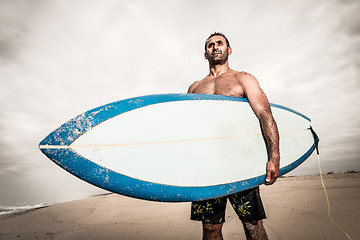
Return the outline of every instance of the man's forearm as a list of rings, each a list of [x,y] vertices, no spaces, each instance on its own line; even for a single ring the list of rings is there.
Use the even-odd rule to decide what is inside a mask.
[[[279,175],[280,156],[279,149],[279,136],[277,126],[275,121],[272,116],[271,111],[265,118],[261,118],[260,122],[263,134],[266,144],[266,146],[268,154],[268,161],[266,165],[266,174],[265,183],[266,185],[270,185],[274,183],[277,179]]]
[[[280,159],[279,148],[279,137],[277,125],[271,114],[272,113],[268,114],[266,115],[268,116],[261,116],[260,121],[261,127],[266,144],[267,151],[268,155],[268,160],[274,161],[278,164]]]

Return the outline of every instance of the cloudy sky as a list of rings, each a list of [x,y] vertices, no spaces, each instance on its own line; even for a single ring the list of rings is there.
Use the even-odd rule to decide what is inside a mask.
[[[312,1],[284,0],[204,1],[169,0],[157,1],[135,0],[128,1],[114,0],[97,1],[81,0],[66,1],[16,0],[0,0],[0,206],[11,206],[44,202],[56,202],[85,197],[102,191],[72,176],[52,163],[38,150],[37,145],[45,136],[67,120],[94,107],[130,97],[159,93],[173,93],[186,92],[189,85],[208,74],[208,66],[203,56],[204,41],[211,32],[222,31],[228,36],[233,49],[230,61],[231,69],[249,71],[257,78],[271,102],[290,107],[310,117],[321,140],[320,148],[323,172],[343,172],[349,170],[360,170],[360,138],[359,133],[360,93],[360,29],[360,2],[347,0]],[[292,174],[311,174],[318,173],[316,157],[312,156]]]

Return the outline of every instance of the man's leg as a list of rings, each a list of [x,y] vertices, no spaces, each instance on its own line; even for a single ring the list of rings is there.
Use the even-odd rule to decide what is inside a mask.
[[[227,197],[217,198],[208,200],[192,202],[191,209],[191,220],[202,221],[203,231],[203,240],[214,239],[218,239],[223,240],[222,233],[222,227],[225,220],[225,214],[227,199]]]
[[[266,217],[265,211],[260,197],[259,188],[258,187],[251,189],[238,193],[229,196],[230,201],[232,206],[239,217],[243,224],[247,240],[268,240],[267,235],[261,219],[265,219]]]
[[[222,229],[223,223],[217,224],[203,223],[203,240],[223,240],[222,231]]]
[[[263,221],[261,220],[255,220],[250,222],[242,221],[244,228],[247,240],[268,240],[268,238],[265,229],[263,225]]]

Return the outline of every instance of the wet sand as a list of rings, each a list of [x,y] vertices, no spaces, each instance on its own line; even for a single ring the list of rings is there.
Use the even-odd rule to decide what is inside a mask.
[[[25,212],[0,216],[0,239],[54,239],[59,240],[134,239],[201,239],[202,234],[201,223],[189,220],[190,210],[190,203],[166,203],[152,202],[130,198],[114,194],[110,194],[76,201],[58,204]],[[274,186],[261,186],[261,194],[268,217],[264,223],[270,239],[348,239],[345,234],[330,221],[327,215],[327,205],[325,196],[319,176],[281,177]],[[353,173],[349,174],[334,174],[324,175],[324,180],[329,196],[331,207],[331,214],[334,220],[343,227],[353,240],[360,239],[360,173]],[[224,239],[245,239],[241,224],[231,207],[228,206],[226,221],[223,230]]]

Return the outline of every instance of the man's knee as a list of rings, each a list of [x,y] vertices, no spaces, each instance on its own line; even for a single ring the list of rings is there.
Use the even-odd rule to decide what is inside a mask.
[[[242,222],[244,227],[245,233],[247,237],[247,239],[259,239],[263,240],[264,239],[268,239],[267,236],[265,229],[263,225],[263,221],[261,220],[257,220],[253,221],[244,221]]]
[[[255,220],[251,221],[242,221],[243,224],[247,226],[255,227],[259,227],[263,226],[263,220]]]
[[[222,222],[221,224],[217,224],[203,223],[203,239],[206,240],[210,239],[213,240],[221,240],[223,239],[222,234]]]
[[[203,223],[203,228],[204,232],[214,233],[215,232],[221,232],[222,227],[223,225],[222,223],[218,224]]]

